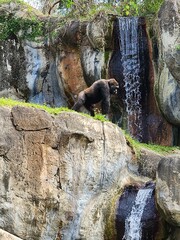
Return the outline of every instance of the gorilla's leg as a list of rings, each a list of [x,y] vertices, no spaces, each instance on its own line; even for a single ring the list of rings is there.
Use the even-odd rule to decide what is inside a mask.
[[[84,105],[89,112],[90,112],[91,116],[95,117],[93,116],[95,116],[94,109],[94,105],[90,104],[86,104],[86,102]]]
[[[86,98],[86,97],[83,91],[79,93],[77,101],[72,108],[73,110],[78,111],[79,111],[80,108],[85,104]]]

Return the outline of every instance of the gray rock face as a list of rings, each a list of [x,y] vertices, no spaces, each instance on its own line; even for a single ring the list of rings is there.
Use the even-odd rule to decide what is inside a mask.
[[[157,176],[157,181],[156,185],[157,193],[157,202],[160,208],[163,213],[166,220],[171,224],[179,227],[180,225],[180,191],[179,193],[180,185],[180,158],[179,154],[174,156],[170,156],[161,160],[158,167]]]
[[[0,147],[0,196],[1,200],[0,207],[0,227],[7,231],[16,235],[24,239],[40,239],[47,240],[54,239],[58,234],[62,235],[62,239],[75,239],[79,236],[99,236],[98,239],[101,239],[103,235],[104,223],[102,219],[104,213],[95,220],[99,223],[99,228],[95,229],[96,224],[93,219],[94,211],[90,206],[98,202],[107,205],[109,201],[110,191],[112,197],[112,189],[116,189],[122,185],[121,181],[128,159],[132,157],[121,130],[117,126],[110,123],[105,123],[73,113],[62,113],[56,116],[52,116],[43,111],[32,108],[19,107],[15,107],[11,109],[7,108],[1,108],[0,123],[1,128]],[[89,227],[90,221],[95,231],[89,233]],[[85,217],[88,210],[88,218]],[[102,211],[98,204],[99,211]]]
[[[156,173],[159,162],[162,158],[162,156],[152,151],[146,149],[142,149],[141,152],[141,156],[138,160],[138,171],[140,175],[148,177],[152,179],[155,179],[156,177]]]
[[[158,163],[161,157],[143,149],[142,158],[136,161],[120,128],[109,122],[102,122],[86,117],[74,112],[63,112],[54,117],[43,110],[17,106],[12,108],[0,108],[0,182],[0,228],[23,239],[52,240],[58,238],[63,240],[78,239],[104,239],[105,234],[110,240],[115,230],[114,221],[116,209],[116,203],[124,187],[133,184],[138,186],[154,178]],[[157,185],[158,202],[169,222],[179,226],[179,179],[179,156],[167,158],[159,166]]]
[[[175,79],[176,81],[180,83],[180,51],[178,50],[180,46],[180,30],[179,32],[180,26],[180,16],[179,12],[180,8],[179,1],[177,0],[167,0],[161,9],[159,13],[159,18],[161,30],[162,43],[164,56],[163,56],[169,70],[172,75]]]
[[[179,102],[180,96],[180,49],[179,51],[180,45],[180,13],[179,15],[180,10],[180,6],[179,1],[173,0],[169,0],[164,3],[158,15],[159,19],[159,32],[160,36],[159,36],[161,40],[159,48],[160,53],[159,54],[159,78],[157,82],[156,89],[156,95],[158,100],[159,106],[162,112],[168,121],[174,125],[180,126],[180,106]]]

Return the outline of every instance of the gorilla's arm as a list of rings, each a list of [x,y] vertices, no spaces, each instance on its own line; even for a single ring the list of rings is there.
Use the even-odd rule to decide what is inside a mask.
[[[110,90],[108,85],[107,84],[105,88],[103,88],[102,94],[101,92],[102,96],[102,103],[101,101],[102,114],[104,115],[108,114],[110,106]]]

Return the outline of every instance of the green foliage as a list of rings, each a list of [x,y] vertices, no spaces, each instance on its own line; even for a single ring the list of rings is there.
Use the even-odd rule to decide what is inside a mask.
[[[95,116],[93,118],[96,120],[100,120],[102,122],[110,121],[103,115],[101,114],[95,114]]]
[[[71,8],[73,4],[73,0],[62,0],[63,6],[67,8]]]
[[[141,156],[140,155],[141,149],[144,148],[151,150],[161,155],[164,155],[172,153],[177,150],[180,150],[180,147],[163,146],[160,145],[150,144],[141,143],[131,137],[129,134],[125,133],[125,135],[126,139],[129,144],[133,149],[137,157]]]
[[[18,18],[10,16],[5,16],[1,15],[0,18],[0,39],[3,40],[10,38],[11,38],[12,35],[15,35],[22,39],[26,39],[33,40],[37,37],[43,35],[43,23],[41,22],[37,19],[35,17],[30,19]]]
[[[107,14],[114,14],[127,17],[128,16],[143,16],[151,14],[156,14],[160,7],[164,1],[164,0],[134,0],[112,1],[105,1],[100,3],[96,3],[96,2],[92,0],[90,1],[85,0],[77,1],[73,2],[72,0],[68,0],[68,1],[63,0],[63,1],[60,8],[68,8],[67,15],[71,16],[72,17],[90,18],[95,15],[99,12],[104,12]]]
[[[176,50],[180,50],[180,44],[178,44],[177,46],[176,44],[176,48],[175,46]]]
[[[128,1],[130,0],[125,0],[125,2],[124,0],[120,6],[121,8],[121,12],[122,16],[138,16],[138,5],[135,0],[134,1],[132,0]]]
[[[165,0],[143,0],[139,5],[139,11],[141,15],[148,15],[157,13],[161,6],[164,1]]]
[[[0,5],[3,4],[8,4],[14,2],[15,3],[24,4],[23,0],[0,0]]]

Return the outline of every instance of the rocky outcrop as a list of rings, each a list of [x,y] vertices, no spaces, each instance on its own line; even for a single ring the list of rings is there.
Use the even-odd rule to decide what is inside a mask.
[[[0,195],[1,199],[0,208],[0,228],[23,239],[41,240],[61,239],[65,240],[72,239],[104,239],[105,236],[110,239],[116,235],[115,230],[115,222],[116,204],[125,186],[133,185],[140,186],[153,179],[156,171],[158,163],[161,159],[160,155],[150,154],[143,149],[143,153],[142,158],[136,159],[132,150],[127,144],[124,135],[119,127],[109,122],[101,122],[90,117],[83,116],[74,112],[62,112],[56,116],[49,114],[43,110],[17,106],[12,108],[1,107],[0,124],[1,133],[0,140]],[[171,185],[169,188],[175,184],[173,192],[175,198],[179,196],[177,181],[171,180]],[[170,206],[168,205],[163,208],[165,215],[171,211]],[[177,176],[175,169],[170,161],[173,176]],[[160,194],[163,189],[158,185],[157,190]],[[163,184],[165,177],[170,177],[168,170],[167,173],[163,178]],[[162,178],[159,171],[158,184]],[[172,208],[172,216],[174,213]]]
[[[157,181],[156,185],[157,193],[157,202],[166,219],[170,224],[180,227],[180,196],[179,192],[180,184],[180,180],[179,176],[180,172],[180,156],[178,155],[173,155],[175,156],[170,156],[167,158],[162,159],[159,164],[157,174]]]
[[[7,108],[1,108],[1,114],[0,118],[1,126],[0,151],[1,167],[0,175],[1,187],[1,203],[0,207],[1,211],[0,222],[1,228],[24,239],[54,239],[59,235],[63,235],[62,239],[78,238],[82,226],[83,231],[80,235],[87,236],[94,234],[103,235],[103,227],[102,216],[97,216],[96,222],[98,221],[101,226],[93,232],[88,233],[89,229],[89,221],[94,222],[94,214],[95,209],[90,207],[101,200],[106,205],[109,200],[109,192],[116,188],[122,184],[120,180],[125,170],[128,159],[132,157],[121,130],[117,127],[109,122],[105,123],[85,117],[75,113],[66,112],[62,113],[57,116],[52,116],[43,111],[32,108],[16,107],[11,109]],[[88,210],[88,218],[85,217]],[[113,143],[118,141],[118,145]]]
[[[179,15],[180,8],[179,1],[173,0],[166,0],[161,9],[158,16],[158,21],[159,25],[158,34],[159,45],[158,50],[159,50],[158,69],[158,75],[156,87],[156,96],[158,100],[159,106],[162,112],[168,121],[174,125],[180,126],[180,106],[179,102],[180,96],[180,49],[179,51],[180,43],[180,34],[179,30],[180,26],[180,13]]]

